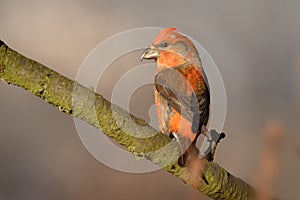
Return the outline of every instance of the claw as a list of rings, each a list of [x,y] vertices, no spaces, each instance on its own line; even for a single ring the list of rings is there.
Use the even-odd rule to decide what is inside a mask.
[[[179,141],[178,135],[175,133],[171,132],[170,134],[169,132],[169,137],[172,139],[174,139],[178,141]]]
[[[199,158],[206,158],[210,161],[212,161],[213,160],[217,145],[220,141],[221,139],[225,137],[225,135],[222,131],[222,133],[219,133],[215,130],[208,131],[206,128],[207,127],[203,127],[202,133],[205,137],[206,139],[203,143],[199,149]]]

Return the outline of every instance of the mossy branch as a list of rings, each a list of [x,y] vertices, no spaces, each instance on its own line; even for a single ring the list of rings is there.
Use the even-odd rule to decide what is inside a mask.
[[[203,160],[205,167],[201,170],[207,180],[208,184],[202,180],[200,172],[195,178],[187,168],[181,168],[177,163],[178,151],[179,153],[178,145],[167,136],[158,132],[143,120],[133,116],[117,106],[113,105],[99,94],[94,93],[91,89],[84,87],[78,83],[67,78],[39,63],[23,56],[11,49],[0,40],[0,78],[7,83],[16,85],[25,89],[54,106],[64,113],[74,116],[99,129],[120,144],[127,150],[138,156],[144,157],[161,166],[167,171],[198,190],[213,199],[232,200],[244,200],[253,199],[256,191],[249,185],[242,180],[234,176],[214,162]],[[143,125],[143,129],[139,129],[131,123],[132,119],[139,125]],[[140,135],[153,135],[150,137],[137,137]],[[171,159],[173,164],[166,164]],[[129,135],[128,131],[134,133]],[[167,146],[169,148],[161,148]]]

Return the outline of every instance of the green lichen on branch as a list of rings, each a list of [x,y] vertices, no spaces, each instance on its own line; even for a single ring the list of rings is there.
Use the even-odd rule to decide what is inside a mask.
[[[252,187],[240,179],[233,176],[216,163],[203,160],[204,168],[203,173],[209,184],[204,182],[199,173],[197,177],[192,176],[190,171],[186,168],[182,168],[177,164],[177,160],[179,153],[179,146],[167,136],[150,127],[144,120],[137,118],[117,106],[112,104],[100,95],[74,81],[71,80],[46,67],[39,63],[23,56],[11,49],[0,40],[0,78],[5,82],[19,86],[29,91],[57,108],[64,113],[76,117],[97,128],[120,144],[127,150],[131,152],[137,156],[144,157],[161,166],[167,171],[181,179],[185,182],[213,199],[236,200],[244,200],[253,199],[255,191]],[[144,128],[135,125],[132,121]],[[172,164],[168,163],[172,160]]]

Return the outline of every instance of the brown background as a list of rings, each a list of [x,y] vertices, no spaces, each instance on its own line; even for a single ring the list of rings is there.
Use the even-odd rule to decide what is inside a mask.
[[[225,130],[227,137],[220,146],[217,153],[217,162],[234,174],[253,184],[261,163],[259,159],[263,148],[263,129],[269,121],[278,120],[287,125],[282,148],[278,157],[282,160],[281,169],[272,191],[281,199],[299,200],[300,158],[295,152],[295,145],[300,139],[297,111],[299,88],[297,63],[300,47],[299,1],[256,0],[250,1],[155,1],[118,1],[114,0],[104,1],[53,0],[35,1],[0,0],[0,36],[9,46],[23,54],[48,66],[73,79],[81,63],[90,50],[100,42],[113,34],[132,28],[149,26],[176,27],[180,31],[191,36],[204,46],[217,64],[225,82],[228,103]],[[63,114],[38,98],[19,88],[0,82],[0,199],[50,199],[92,199],[207,199],[203,195],[185,185],[179,180],[163,171],[144,174],[127,174],[110,169],[93,158],[82,145],[76,132],[72,118]],[[137,63],[136,58],[140,52],[124,57],[113,65],[122,63],[126,69]],[[97,90],[109,96],[113,83],[104,81]],[[145,116],[146,111],[141,111],[140,108],[131,111],[141,116]],[[116,71],[111,72],[110,77],[120,73],[115,66]]]

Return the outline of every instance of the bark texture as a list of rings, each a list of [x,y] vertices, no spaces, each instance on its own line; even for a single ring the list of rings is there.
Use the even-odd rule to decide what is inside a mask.
[[[249,185],[242,180],[234,176],[214,162],[210,162],[206,160],[202,160],[202,172],[207,180],[208,184],[203,181],[201,174],[192,172],[186,168],[182,168],[177,164],[177,160],[179,153],[179,148],[177,144],[167,136],[150,127],[145,121],[130,114],[117,106],[113,105],[99,94],[94,93],[92,89],[84,87],[78,83],[67,78],[39,63],[23,56],[8,47],[4,42],[0,41],[0,78],[7,83],[19,86],[29,91],[33,94],[59,109],[62,112],[74,116],[99,129],[105,134],[113,139],[127,150],[131,152],[138,157],[146,158],[161,166],[167,171],[211,198],[217,200],[244,200],[253,199],[256,191]],[[140,125],[144,128],[140,128],[136,124]],[[136,123],[134,124],[131,119]]]

